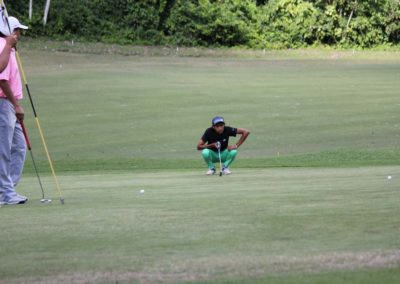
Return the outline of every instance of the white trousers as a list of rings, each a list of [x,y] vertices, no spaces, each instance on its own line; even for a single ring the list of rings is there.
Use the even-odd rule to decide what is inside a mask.
[[[14,108],[8,99],[0,98],[0,201],[6,201],[16,196],[15,188],[17,185],[21,177],[26,154],[26,144],[21,125],[17,121]]]

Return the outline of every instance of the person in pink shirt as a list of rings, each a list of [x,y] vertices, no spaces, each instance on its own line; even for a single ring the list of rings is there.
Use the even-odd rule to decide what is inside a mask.
[[[20,123],[24,118],[24,111],[20,103],[23,95],[21,79],[15,52],[15,48],[11,48],[8,63],[0,73],[0,205],[5,204],[11,205],[18,204],[23,204],[27,202],[27,198],[17,193],[15,189],[21,177],[25,159],[26,151],[26,144]],[[13,17],[8,17],[8,26],[0,26],[0,51],[2,52],[0,56],[0,69],[2,66],[2,55],[7,54],[6,50],[9,46],[7,36],[15,37],[18,41],[21,36],[21,30],[25,30],[29,28],[21,24],[17,18]]]
[[[5,38],[6,43],[3,49],[0,53],[0,74],[7,66],[9,61],[11,50],[16,47],[17,41],[18,40],[16,35],[12,35]]]

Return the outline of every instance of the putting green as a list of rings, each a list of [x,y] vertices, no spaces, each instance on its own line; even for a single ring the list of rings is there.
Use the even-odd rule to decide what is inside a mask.
[[[0,230],[3,241],[0,257],[0,278],[8,283],[41,282],[71,283],[83,279],[88,282],[106,283],[110,281],[147,282],[211,281],[219,282],[225,280],[250,282],[273,275],[279,281],[298,274],[311,281],[317,276],[330,275],[326,283],[334,283],[337,279],[334,272],[355,274],[366,269],[398,278],[400,274],[389,269],[400,264],[399,240],[400,226],[399,188],[400,166],[337,169],[333,168],[283,168],[250,170],[232,168],[232,176],[205,176],[203,171],[155,171],[60,175],[60,181],[66,201],[64,207],[57,202],[57,195],[50,176],[44,177],[45,188],[54,203],[46,205],[39,203],[40,193],[35,177],[25,177],[20,186],[22,193],[31,197],[28,205],[0,207],[2,219]],[[388,181],[387,175],[394,177]]]

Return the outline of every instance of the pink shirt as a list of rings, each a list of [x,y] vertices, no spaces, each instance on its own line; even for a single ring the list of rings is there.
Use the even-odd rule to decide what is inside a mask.
[[[7,67],[0,73],[0,80],[4,80],[8,81],[9,86],[14,95],[14,97],[18,100],[22,99],[23,98],[23,94],[20,74],[16,57],[15,51],[16,50],[12,49]],[[4,49],[6,42],[4,38],[0,38],[0,52]],[[0,97],[6,97],[2,90],[0,89]]]

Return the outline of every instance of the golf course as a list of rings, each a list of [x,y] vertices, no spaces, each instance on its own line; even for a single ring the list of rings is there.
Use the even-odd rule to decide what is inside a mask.
[[[35,46],[22,42],[19,51],[35,107],[61,190],[57,190],[27,93],[24,98],[25,124],[46,198],[52,199],[51,203],[41,204],[42,193],[30,154],[26,155],[24,174],[16,190],[30,199],[25,205],[5,205],[0,208],[0,283],[238,283],[400,283],[400,53],[380,51],[298,50],[276,51],[168,49],[134,52],[109,50],[75,51]],[[223,116],[228,126],[247,128],[250,136],[239,149],[229,176],[206,176],[207,167],[195,147],[216,114]]]

